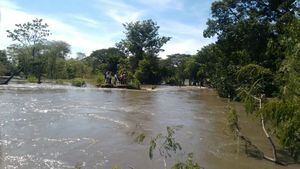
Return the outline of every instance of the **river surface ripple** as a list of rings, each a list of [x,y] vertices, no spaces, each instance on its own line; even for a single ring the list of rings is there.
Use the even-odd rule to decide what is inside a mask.
[[[182,145],[184,151],[180,152],[167,161],[168,165],[179,159],[183,159],[189,152],[193,152],[197,162],[207,169],[266,169],[299,168],[299,165],[290,165],[286,167],[277,166],[265,161],[249,157],[237,148],[237,142],[233,140],[226,128],[226,116],[225,112],[227,104],[226,99],[221,99],[210,89],[167,87],[159,87],[152,91],[142,91],[109,89],[81,88],[44,84],[40,85],[30,84],[14,84],[0,87],[0,168],[11,169],[56,169],[73,168],[76,164],[88,169],[93,168],[103,168],[108,169],[115,165],[123,168],[148,169],[154,169],[163,168],[163,162],[159,155],[155,154],[154,160],[149,160],[147,151],[149,139],[159,133],[165,132],[166,126],[183,126],[180,130],[176,132],[176,138]],[[259,133],[259,125],[254,125],[250,128],[245,128],[259,144],[263,148],[267,148],[263,138]],[[142,132],[147,136],[143,144],[138,144],[134,142],[135,137]],[[253,123],[247,121],[243,123]]]

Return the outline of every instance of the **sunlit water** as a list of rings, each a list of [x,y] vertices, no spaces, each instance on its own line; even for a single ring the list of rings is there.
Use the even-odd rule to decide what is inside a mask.
[[[226,127],[226,116],[225,112],[227,104],[226,99],[219,99],[213,90],[194,88],[160,87],[152,91],[142,91],[110,89],[78,88],[67,86],[14,84],[6,86],[0,86],[0,126],[1,130],[0,147],[1,156],[0,167],[9,169],[18,168],[26,169],[39,168],[51,169],[72,168],[77,164],[87,168],[103,168],[107,169],[113,166],[118,166],[124,169],[128,168],[143,169],[156,169],[163,168],[163,162],[159,154],[155,154],[154,159],[150,160],[148,156],[149,139],[159,133],[165,131],[166,126],[184,126],[176,134],[177,140],[181,143],[183,150],[167,160],[168,167],[175,161],[182,159],[190,152],[194,152],[195,160],[206,169],[264,169],[299,168],[299,165],[290,165],[286,167],[278,166],[266,161],[246,156],[243,151],[238,149],[237,141],[233,140]],[[250,127],[245,129],[259,145],[263,149],[269,150],[261,134],[259,126],[251,121],[247,122]],[[146,134],[146,140],[141,144],[134,142],[135,137],[141,133]]]

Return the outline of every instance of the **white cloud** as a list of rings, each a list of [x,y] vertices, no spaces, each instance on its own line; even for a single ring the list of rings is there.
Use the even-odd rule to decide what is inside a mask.
[[[110,9],[112,10],[108,10],[107,15],[119,23],[125,23],[135,21],[137,21],[141,15],[141,13],[137,12],[119,11],[121,10]]]
[[[176,21],[168,20],[170,21],[163,21],[161,24],[160,31],[160,35],[167,36],[171,36],[172,39],[162,48],[166,50],[160,54],[160,57],[164,58],[168,55],[177,53],[190,54],[196,54],[197,50],[199,50],[204,46],[209,44],[215,41],[215,39],[207,39],[203,37],[203,32],[204,28],[199,25],[194,26],[186,24]]]
[[[97,8],[104,12],[105,14],[115,21],[119,23],[123,23],[135,21],[142,17],[144,13],[144,11],[136,8],[137,7],[132,6],[121,1],[105,0],[95,0]]]
[[[106,48],[112,46],[114,46],[114,42],[110,38],[109,36],[103,36],[98,38],[91,34],[85,33],[73,26],[55,18],[50,17],[41,15],[37,15],[24,12],[15,4],[11,3],[1,3],[1,9],[0,7],[1,12],[0,33],[0,49],[4,49],[9,45],[13,43],[10,39],[6,37],[6,30],[11,30],[15,28],[15,23],[23,23],[29,21],[35,18],[43,18],[45,22],[49,24],[49,28],[52,34],[49,38],[51,40],[60,40],[64,41],[68,43],[72,46],[72,54],[74,55],[78,52],[83,52],[89,54],[94,50],[101,48]],[[88,24],[95,25],[99,23],[88,18],[82,17],[77,17],[77,19],[85,20]]]
[[[169,8],[175,9],[178,10],[183,10],[184,6],[182,2],[183,1],[171,0],[144,0],[139,2],[152,8],[153,8],[157,9],[162,10]]]
[[[78,52],[83,52],[89,55],[93,50],[115,46],[113,45],[120,40],[123,34],[122,32],[123,28],[120,23],[131,22],[140,19],[145,14],[144,11],[135,7],[119,1],[103,0],[94,0],[95,4],[92,4],[103,13],[113,19],[116,22],[109,22],[105,24],[101,21],[96,20],[93,18],[89,18],[83,15],[70,15],[70,16],[83,24],[93,28],[99,27],[103,30],[98,33],[89,31],[89,29],[85,30],[80,26],[76,27],[58,17],[56,18],[52,16],[48,16],[26,12],[11,0],[0,0],[0,11],[1,15],[0,26],[0,49],[5,49],[8,45],[13,43],[7,36],[6,30],[11,30],[15,28],[15,24],[30,21],[35,18],[43,18],[45,22],[47,22],[52,33],[49,40],[60,40],[65,41],[71,45],[73,56]],[[183,53],[194,54],[205,45],[206,45],[214,41],[214,39],[207,39],[203,38],[202,33],[203,29],[200,25],[196,26],[186,24],[173,20],[163,20],[157,24],[162,27],[159,31],[161,35],[173,37],[164,47],[165,51],[160,54],[160,57],[166,57],[166,55],[177,53]],[[174,1],[164,0],[157,1],[151,0],[147,3],[156,3],[164,5],[172,3]]]
[[[202,37],[203,32],[203,28],[199,25],[200,26],[193,26],[185,24],[175,21],[167,20],[169,21],[163,21],[161,24],[160,31],[165,32],[165,33],[174,35],[179,36],[187,36],[198,37]]]
[[[77,15],[73,16],[75,15],[70,15],[71,17],[77,20],[83,24],[90,26],[88,27],[96,28],[100,26],[101,25],[100,22],[94,19],[90,18],[80,15]]]
[[[20,9],[20,7],[14,3],[13,4],[12,0],[1,0],[0,3],[0,8],[5,8],[16,9]]]
[[[194,54],[204,46],[209,44],[210,42],[211,44],[211,40],[203,41],[202,41],[195,39],[173,39],[164,46],[163,48],[165,51],[159,54],[161,58],[166,58],[167,55],[176,54],[176,53],[187,54]]]

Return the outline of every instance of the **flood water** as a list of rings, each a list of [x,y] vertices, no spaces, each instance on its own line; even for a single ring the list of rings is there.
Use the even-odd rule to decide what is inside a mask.
[[[237,141],[234,140],[226,128],[226,116],[225,112],[228,100],[219,98],[214,91],[207,89],[168,87],[159,87],[152,91],[140,91],[111,89],[79,88],[64,86],[53,86],[45,84],[40,85],[20,84],[14,84],[6,86],[0,86],[0,151],[1,155],[0,162],[0,168],[15,169],[13,168],[31,169],[35,168],[56,169],[73,168],[76,164],[88,169],[99,168],[110,169],[113,165],[125,169],[129,168],[140,169],[156,169],[163,168],[163,159],[156,153],[153,160],[149,160],[148,153],[149,139],[159,133],[164,133],[167,126],[183,126],[180,130],[176,131],[176,140],[181,143],[183,150],[167,160],[168,168],[174,161],[182,159],[190,152],[194,153],[195,160],[206,169],[291,169],[299,168],[299,165],[279,166],[266,161],[247,156],[238,147]],[[242,120],[242,124],[248,124],[242,129],[250,135],[253,141],[261,148],[269,152],[270,150],[258,124],[248,118],[248,121]],[[145,141],[139,144],[134,141],[138,133],[144,133],[146,137]]]

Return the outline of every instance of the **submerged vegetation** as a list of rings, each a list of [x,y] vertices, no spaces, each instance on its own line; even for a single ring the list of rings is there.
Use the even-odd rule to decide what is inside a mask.
[[[158,157],[162,158],[164,163],[164,169],[168,168],[166,160],[175,156],[178,152],[182,151],[182,148],[179,142],[178,143],[175,137],[176,131],[177,131],[183,126],[167,126],[166,129],[167,133],[160,133],[150,139],[149,144],[149,148],[148,152],[149,158],[150,160],[154,160],[154,155],[159,155]],[[198,163],[194,161],[193,157],[193,153],[188,153],[187,156],[186,161],[178,161],[174,164],[173,164],[171,168],[174,169],[203,169]],[[135,138],[135,142],[141,144],[145,141],[146,137],[145,133],[141,133]]]

